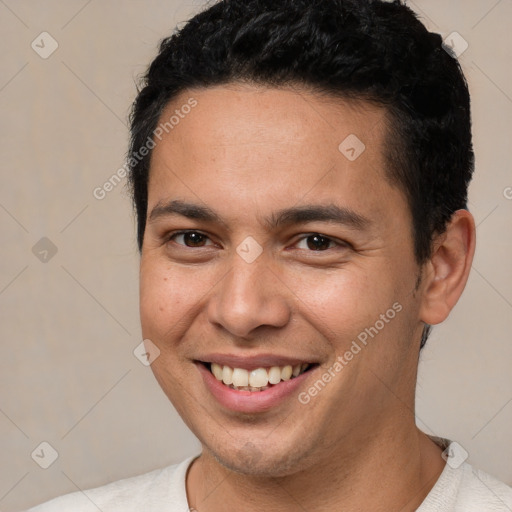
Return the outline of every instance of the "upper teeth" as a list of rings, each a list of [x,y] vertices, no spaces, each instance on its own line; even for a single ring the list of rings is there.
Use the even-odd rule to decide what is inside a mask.
[[[211,370],[216,379],[229,386],[251,390],[266,388],[270,384],[278,384],[281,380],[285,381],[297,376],[306,370],[309,365],[306,363],[294,365],[287,365],[282,367],[276,366],[268,368],[258,368],[251,371],[240,368],[232,368],[226,365],[222,366],[216,363],[211,363]]]

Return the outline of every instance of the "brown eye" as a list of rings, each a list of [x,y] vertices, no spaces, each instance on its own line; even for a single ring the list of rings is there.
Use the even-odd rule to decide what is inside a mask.
[[[306,246],[308,250],[315,251],[324,251],[331,248],[331,244],[335,244],[335,242],[329,238],[326,237],[320,234],[312,234],[299,241],[299,244],[306,240]]]
[[[209,239],[206,235],[195,231],[188,231],[174,234],[170,239],[175,241],[179,245],[184,245],[187,247],[204,247]],[[181,238],[183,240],[182,242],[176,241]]]

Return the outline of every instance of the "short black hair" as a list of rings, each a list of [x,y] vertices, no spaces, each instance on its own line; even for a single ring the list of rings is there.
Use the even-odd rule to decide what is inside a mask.
[[[129,183],[137,218],[137,246],[142,249],[147,212],[147,198],[151,151],[141,158],[139,151],[153,135],[165,106],[179,94],[187,90],[237,82],[259,84],[275,87],[291,86],[340,98],[365,100],[385,108],[389,120],[385,144],[388,179],[403,190],[411,211],[415,258],[420,265],[431,255],[433,237],[443,232],[455,210],[467,208],[467,190],[474,168],[471,131],[470,98],[466,81],[457,59],[443,45],[442,36],[427,30],[411,9],[400,0],[390,2],[379,0],[223,0],[208,6],[160,43],[160,50],[144,76],[130,115],[131,135],[129,158]]]

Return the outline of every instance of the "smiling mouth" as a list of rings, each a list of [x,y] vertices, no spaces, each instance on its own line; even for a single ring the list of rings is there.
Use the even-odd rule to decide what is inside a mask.
[[[240,368],[234,368],[226,365],[222,365],[215,363],[201,363],[210,371],[217,380],[233,390],[257,392],[264,391],[285,381],[291,380],[312,369],[317,364],[305,363],[294,365],[278,366],[274,366],[266,368],[261,367],[251,370]]]

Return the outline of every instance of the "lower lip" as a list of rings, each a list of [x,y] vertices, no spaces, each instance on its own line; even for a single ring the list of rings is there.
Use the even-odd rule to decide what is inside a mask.
[[[227,386],[215,378],[213,374],[206,368],[204,364],[195,363],[204,380],[205,384],[211,393],[222,406],[233,411],[244,413],[257,413],[267,411],[279,405],[287,399],[293,396],[297,396],[296,391],[308,377],[313,370],[308,371],[287,381],[283,381],[263,391],[238,391]]]

